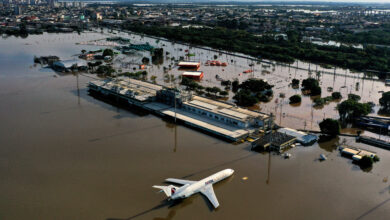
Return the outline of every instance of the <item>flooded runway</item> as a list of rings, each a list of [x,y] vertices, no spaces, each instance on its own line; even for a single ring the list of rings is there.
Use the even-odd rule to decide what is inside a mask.
[[[354,143],[353,139],[346,139],[347,143],[374,151],[381,159],[371,170],[363,171],[349,160],[340,156],[335,146],[336,140],[307,147],[298,147],[290,150],[292,157],[286,161],[280,155],[252,153],[248,144],[233,145],[181,125],[177,126],[148,113],[133,109],[124,109],[98,100],[88,95],[86,85],[89,75],[58,75],[50,70],[32,66],[34,55],[58,55],[63,58],[69,58],[87,46],[75,45],[76,41],[101,38],[98,33],[80,34],[45,34],[41,36],[31,36],[25,39],[11,37],[0,40],[0,197],[0,219],[160,219],[360,219],[390,219],[390,170],[390,151]],[[163,184],[163,180],[169,177],[198,180],[226,168],[232,168],[236,172],[228,179],[213,186],[221,206],[213,212],[207,200],[200,195],[193,196],[178,203],[165,202],[165,196],[150,186]],[[328,161],[318,162],[319,154],[326,154]]]

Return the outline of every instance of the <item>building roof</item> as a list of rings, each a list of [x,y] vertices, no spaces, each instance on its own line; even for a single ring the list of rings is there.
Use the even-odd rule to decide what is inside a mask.
[[[318,138],[316,135],[308,134],[304,132],[289,128],[281,128],[277,130],[279,131],[278,132],[284,133],[292,136],[296,137],[299,142],[306,144],[310,143],[314,143]]]
[[[345,148],[341,151],[344,153],[351,155],[355,155],[359,153],[359,151],[354,149],[349,148]]]
[[[205,98],[197,96],[193,96],[193,97],[192,101],[186,102],[184,102],[184,104],[207,111],[211,112],[215,114],[219,115],[239,121],[246,122],[251,119],[256,118],[262,119],[268,118],[268,116],[262,113],[257,112],[249,110],[247,110],[237,107],[234,105]]]
[[[184,65],[184,66],[188,65],[191,66],[196,65],[200,65],[200,62],[179,62],[178,66],[179,64],[179,66]]]
[[[267,114],[256,111],[253,111],[248,109],[237,107],[236,105],[229,103],[225,102],[217,101],[210,99],[194,95],[193,98],[193,100],[198,100],[207,103],[217,106],[218,106],[219,109],[225,108],[230,110],[250,116],[250,117],[264,119],[269,118],[269,116]]]
[[[204,108],[211,111],[216,109],[219,107],[217,106],[203,102],[197,100],[193,100],[188,103],[194,105],[195,105],[195,106]]]
[[[205,98],[198,96],[193,96],[193,97],[192,101],[186,102],[185,103],[185,104],[208,111],[236,120],[240,121],[245,122],[251,119],[252,118],[257,118],[263,120],[269,117],[268,115],[254,111],[249,110],[241,108],[238,107],[232,104],[227,103],[213,100]]]
[[[198,71],[193,71],[189,72],[183,72],[182,75],[185,76],[202,76],[200,75],[204,72]]]
[[[222,109],[218,110],[218,112],[223,114],[231,116],[240,120],[244,120],[248,118],[249,116],[246,114],[241,113],[237,111],[232,110],[224,108],[225,109]]]
[[[90,82],[90,83],[102,88],[113,91],[119,94],[133,98],[139,101],[146,101],[150,98],[156,96],[157,91],[164,89],[162,86],[142,81],[133,79],[126,77],[119,77],[115,80],[99,80]]]
[[[87,66],[87,63],[83,60],[67,60],[63,61],[57,61],[53,63],[53,65],[58,66],[60,66],[67,69],[72,68],[74,66],[80,67],[83,66]]]
[[[268,134],[267,134],[253,142],[252,145],[255,147],[253,148],[266,146],[270,144],[271,144],[278,147],[288,142],[292,141],[296,139],[296,137],[283,133],[281,133],[276,131]]]

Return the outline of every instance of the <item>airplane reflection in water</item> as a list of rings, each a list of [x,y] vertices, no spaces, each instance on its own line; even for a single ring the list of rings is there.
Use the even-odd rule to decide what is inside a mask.
[[[215,208],[219,207],[219,203],[215,195],[212,185],[218,182],[231,176],[235,171],[231,169],[226,169],[221,171],[203,179],[199,181],[194,181],[179,179],[169,178],[164,181],[184,185],[180,187],[177,187],[173,185],[165,186],[159,186],[155,185],[152,187],[160,189],[168,196],[168,200],[183,199],[188,197],[199,192],[206,196]]]

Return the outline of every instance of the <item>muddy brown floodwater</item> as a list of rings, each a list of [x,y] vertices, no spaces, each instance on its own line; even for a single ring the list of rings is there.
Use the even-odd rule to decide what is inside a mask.
[[[93,98],[87,94],[86,83],[90,80],[89,75],[59,75],[47,69],[32,65],[34,55],[58,55],[64,58],[70,58],[84,48],[96,49],[96,47],[75,45],[78,41],[101,38],[100,34],[92,33],[80,34],[45,34],[41,36],[30,36],[25,39],[12,37],[0,39],[0,219],[10,220],[19,219],[223,219],[390,219],[390,188],[388,178],[390,174],[390,151],[355,143],[353,139],[346,139],[347,143],[377,152],[381,160],[370,170],[363,171],[349,160],[340,156],[334,145],[342,139],[306,147],[297,147],[290,150],[292,157],[286,160],[277,155],[251,152],[248,144],[233,145],[181,125],[176,126],[153,115],[137,110],[120,108]],[[199,194],[178,203],[164,202],[165,197],[150,186],[163,183],[164,179],[170,177],[197,180],[226,168],[232,168],[236,173],[230,178],[215,185],[215,192],[221,206],[213,212],[208,201]],[[321,152],[328,157],[328,161],[318,162]]]

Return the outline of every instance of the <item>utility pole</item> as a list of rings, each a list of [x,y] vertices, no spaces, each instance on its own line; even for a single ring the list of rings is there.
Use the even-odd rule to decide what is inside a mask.
[[[176,87],[175,85],[174,92],[174,106],[175,112],[174,110],[175,116],[174,121],[176,125]]]

